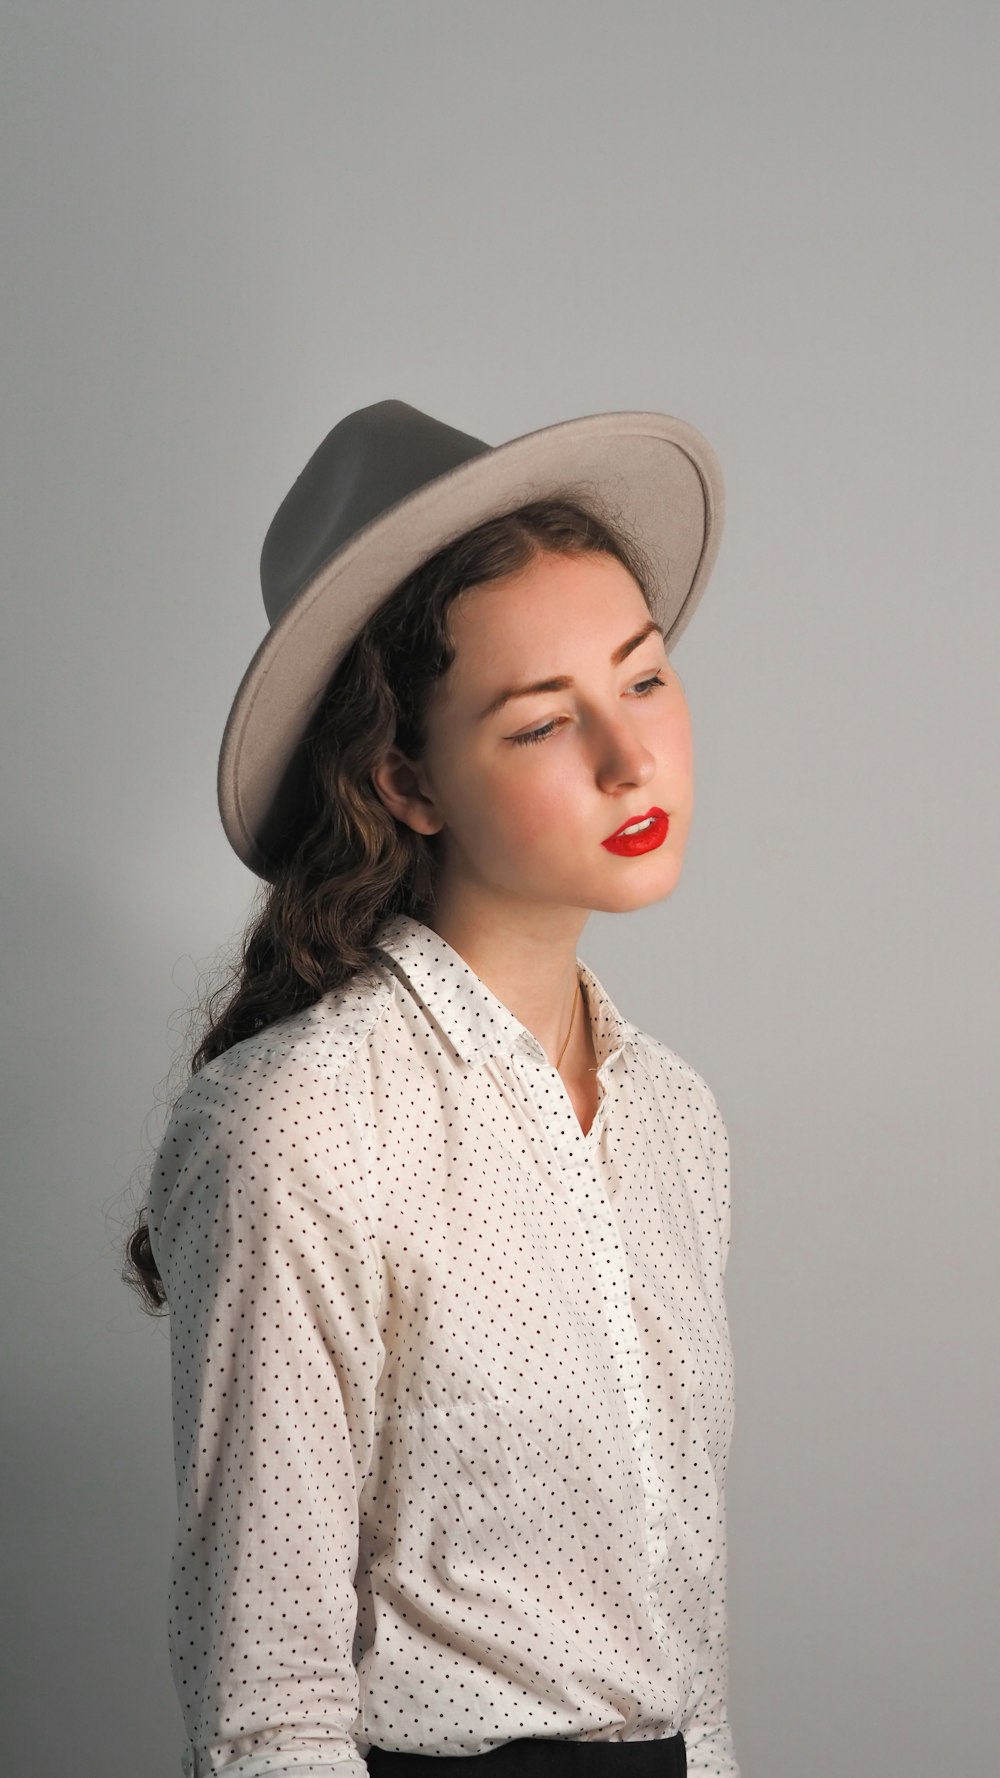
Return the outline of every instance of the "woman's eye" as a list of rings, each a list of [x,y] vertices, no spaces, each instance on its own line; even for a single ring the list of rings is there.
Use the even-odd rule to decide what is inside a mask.
[[[510,738],[514,744],[528,744],[544,740],[561,725],[554,719],[539,728]],[[649,696],[653,688],[665,684],[658,674],[635,684],[632,688],[640,698]]]

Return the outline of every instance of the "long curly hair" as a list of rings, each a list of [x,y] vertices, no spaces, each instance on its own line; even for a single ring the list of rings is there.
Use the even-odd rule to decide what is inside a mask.
[[[378,959],[374,939],[385,920],[400,912],[425,920],[432,908],[440,851],[438,834],[420,835],[391,815],[372,783],[372,773],[394,744],[414,762],[424,754],[426,716],[434,689],[456,657],[447,622],[450,604],[465,590],[511,577],[540,555],[610,554],[623,564],[636,582],[652,615],[659,620],[658,593],[647,558],[618,515],[598,503],[590,489],[566,488],[556,495],[532,501],[483,522],[430,557],[403,581],[371,615],[338,665],[304,739],[301,807],[293,843],[276,868],[261,907],[248,924],[226,978],[209,996],[202,1012],[207,1023],[189,1064],[191,1075],[244,1038],[314,1002]],[[126,1241],[123,1276],[148,1314],[159,1314],[167,1300],[149,1241],[146,1205]]]

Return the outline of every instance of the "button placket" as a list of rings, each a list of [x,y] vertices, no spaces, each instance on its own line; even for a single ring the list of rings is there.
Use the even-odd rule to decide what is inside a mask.
[[[600,1286],[595,1302],[603,1318],[610,1360],[617,1371],[633,1446],[643,1498],[647,1546],[649,1604],[658,1634],[667,1647],[670,1632],[655,1602],[667,1574],[670,1545],[668,1505],[655,1461],[650,1409],[645,1383],[641,1341],[632,1308],[627,1257],[614,1210],[602,1186],[595,1160],[589,1159],[566,1174],[567,1193],[580,1209]]]
[[[563,1081],[532,1034],[520,1035],[512,1051],[513,1071],[539,1128],[544,1128],[569,1197],[578,1209],[598,1282],[595,1311],[602,1317],[610,1364],[616,1372],[635,1457],[637,1477],[642,1494],[646,1540],[648,1605],[655,1630],[665,1649],[671,1648],[670,1631],[656,1602],[667,1576],[671,1544],[668,1503],[656,1465],[650,1407],[646,1391],[641,1342],[632,1307],[627,1256],[613,1207],[601,1180],[597,1151],[608,1102],[608,1079],[603,1072],[613,1057],[606,1058],[599,1073],[603,1090],[591,1129],[583,1133]],[[553,1130],[544,1118],[534,1080],[543,1068],[556,1076],[564,1115]]]

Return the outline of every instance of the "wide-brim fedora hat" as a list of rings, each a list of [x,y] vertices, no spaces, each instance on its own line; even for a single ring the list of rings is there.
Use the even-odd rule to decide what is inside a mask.
[[[415,569],[446,545],[489,518],[551,493],[576,491],[625,527],[649,563],[668,653],[689,622],[717,555],[723,515],[723,483],[715,451],[694,427],[659,412],[633,411],[602,413],[552,424],[494,447],[399,400],[383,400],[347,415],[326,435],[284,498],[266,532],[259,566],[268,630],[243,677],[226,722],[218,766],[218,802],[225,833],[237,854],[257,876],[272,882],[295,835],[308,726],[339,663],[371,614]]]

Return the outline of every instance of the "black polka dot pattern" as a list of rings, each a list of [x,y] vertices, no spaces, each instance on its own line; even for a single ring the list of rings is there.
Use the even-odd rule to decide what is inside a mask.
[[[380,929],[381,966],[228,1050],[191,1079],[175,1105],[155,1163],[148,1206],[152,1246],[169,1302],[178,1525],[170,1578],[169,1643],[192,1777],[365,1773],[369,1746],[437,1756],[479,1754],[516,1737],[648,1741],[684,1731],[689,1774],[739,1778],[727,1713],[725,1477],[733,1423],[733,1366],[723,1289],[730,1230],[728,1135],[711,1090],[689,1063],[623,1018],[589,968],[578,960],[599,1066],[600,1107],[588,1133],[540,1044],[440,935],[406,915]]]

